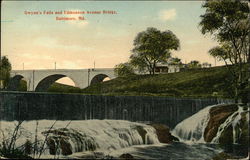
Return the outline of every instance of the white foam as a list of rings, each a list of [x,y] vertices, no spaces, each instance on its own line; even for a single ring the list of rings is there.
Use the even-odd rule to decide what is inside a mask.
[[[214,106],[209,106],[201,110],[195,114],[179,123],[173,130],[172,133],[175,136],[179,137],[180,140],[188,144],[199,143],[206,143],[204,140],[204,132],[210,117],[209,116],[209,112],[211,108],[216,106],[218,105],[212,105]],[[224,131],[228,126],[232,125],[233,131],[233,141],[235,144],[241,135],[241,130],[237,127],[240,123],[241,118],[241,114],[244,112],[248,112],[243,110],[243,107],[239,106],[238,105],[238,110],[236,111],[225,120],[219,127],[216,135],[211,142],[212,143],[219,143],[219,139]],[[248,119],[248,115],[247,117],[247,121]]]
[[[218,129],[218,131],[215,137],[213,138],[212,143],[219,143],[219,140],[221,136],[225,129],[231,125],[232,125],[233,139],[233,143],[236,144],[241,134],[241,129],[237,130],[236,130],[238,125],[240,124],[241,116],[242,113],[246,111],[243,110],[243,107],[239,106],[238,105],[238,110],[228,117],[224,122],[225,123],[222,123]]]
[[[204,142],[204,139],[203,134],[209,120],[209,110],[216,105],[211,105],[213,106],[209,106],[201,110],[195,114],[176,125],[176,127],[172,130],[172,134],[175,136],[179,137],[181,141],[185,141],[186,143],[199,142]]]
[[[134,145],[139,145],[143,144],[143,141],[147,142],[149,144],[155,144],[159,143],[156,133],[155,129],[151,126],[139,123],[120,120],[82,120],[80,121],[56,121],[55,125],[54,125],[53,129],[64,128],[69,124],[68,129],[73,129],[88,137],[92,138],[97,145],[97,150],[114,150]],[[51,120],[39,120],[36,127],[36,121],[24,121],[21,126],[16,143],[16,147],[23,145],[27,140],[31,141],[33,143],[35,140],[35,132],[37,126],[37,137],[40,147],[46,137],[41,132],[48,131],[55,121]],[[1,125],[1,131],[5,134],[0,134],[0,141],[1,141],[11,136],[15,127],[16,121],[14,122],[0,121]],[[137,125],[141,127],[147,132],[145,141],[142,138],[136,129]],[[74,153],[79,147],[77,142],[71,142]],[[47,151],[43,154],[49,154],[49,150],[45,150]]]

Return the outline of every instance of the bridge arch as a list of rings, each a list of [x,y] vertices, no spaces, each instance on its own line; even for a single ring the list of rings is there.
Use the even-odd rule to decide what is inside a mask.
[[[110,76],[109,76],[105,74],[98,74],[94,76],[91,80],[90,85],[92,85],[98,83],[103,82],[104,79],[107,78],[111,79]]]
[[[66,75],[62,74],[52,74],[54,75],[50,75],[46,77],[39,81],[35,88],[35,91],[40,92],[46,92],[53,83],[62,78],[67,77],[73,81],[76,87],[77,85],[77,84],[74,80],[74,79]]]
[[[7,90],[14,91],[18,91],[20,87],[21,83],[20,83],[22,79],[26,82],[26,86],[23,86],[26,88],[23,88],[23,91],[27,91],[28,90],[27,87],[28,83],[27,85],[28,82],[26,78],[22,75],[16,75],[12,77],[11,77],[8,85]]]

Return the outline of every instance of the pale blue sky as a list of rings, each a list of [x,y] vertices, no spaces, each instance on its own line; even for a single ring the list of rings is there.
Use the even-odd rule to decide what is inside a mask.
[[[199,16],[205,12],[201,7],[202,1],[158,1],[154,2],[146,1],[139,1],[135,2],[131,1],[124,2],[104,1],[105,2],[92,1],[88,2],[84,1],[75,1],[71,2],[59,1],[50,1],[42,2],[30,1],[24,2],[6,1],[2,3],[2,32],[1,39],[2,46],[1,50],[3,55],[7,55],[11,61],[14,69],[22,69],[22,63],[25,63],[25,69],[49,69],[54,67],[55,60],[58,68],[86,68],[93,67],[94,60],[97,67],[114,67],[116,64],[127,61],[131,53],[133,46],[133,40],[138,32],[144,31],[148,27],[155,27],[161,30],[170,30],[174,32],[180,40],[181,44],[181,49],[172,55],[181,58],[183,62],[188,62],[192,60],[197,60],[214,64],[214,59],[207,54],[207,51],[217,44],[208,36],[204,37],[200,32],[198,25],[200,18]],[[117,11],[118,15],[83,15],[87,20],[70,22],[68,21],[55,21],[56,15],[25,15],[23,11],[39,11],[43,12],[44,10],[49,11],[79,10],[83,11],[108,10],[113,10]],[[73,15],[62,15],[69,17]]]

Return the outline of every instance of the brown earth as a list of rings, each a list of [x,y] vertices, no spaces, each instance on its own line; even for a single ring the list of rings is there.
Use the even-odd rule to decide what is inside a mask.
[[[175,137],[171,135],[169,127],[165,125],[161,124],[149,124],[156,129],[156,133],[158,137],[159,142],[164,143],[172,143],[174,141],[179,141],[178,138]]]
[[[207,142],[211,142],[214,137],[216,136],[219,126],[231,115],[236,111],[238,110],[238,106],[235,104],[232,104],[228,105],[222,105],[211,108],[209,114],[210,114],[210,118],[206,128],[205,129],[204,136],[204,140]]]

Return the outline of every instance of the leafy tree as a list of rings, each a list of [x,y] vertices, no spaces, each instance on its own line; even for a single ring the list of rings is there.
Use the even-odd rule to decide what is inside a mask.
[[[12,68],[10,63],[7,57],[5,56],[4,55],[1,59],[0,64],[0,88],[6,89],[7,86],[10,79],[10,72]]]
[[[199,61],[195,60],[194,60],[189,63],[187,65],[188,68],[201,68],[201,65]]]
[[[237,101],[243,93],[247,85],[249,75],[246,70],[246,63],[250,63],[249,46],[250,23],[249,20],[249,10],[248,3],[243,1],[235,0],[223,0],[217,1],[211,0],[213,1],[207,1],[201,6],[207,9],[204,15],[201,15],[201,20],[200,24],[201,28],[201,32],[204,34],[210,34],[218,41],[219,45],[213,48],[209,51],[210,54],[219,60],[224,61],[233,78],[234,93],[235,101]],[[229,67],[230,64],[234,67]]]
[[[133,67],[128,63],[121,63],[117,65],[116,64],[114,71],[116,76],[121,77],[133,75],[134,73]]]
[[[205,62],[200,65],[204,68],[207,68],[212,66],[210,63],[206,62]]]
[[[161,32],[162,31],[155,29],[157,28],[147,28],[147,30],[142,32],[138,33],[135,39],[134,40],[134,47],[132,51],[133,53],[130,57],[130,61],[133,66],[137,68],[141,71],[146,69],[150,74],[154,74],[155,72],[156,63],[160,62],[161,61],[165,61],[172,56],[170,50],[175,50],[179,49],[180,46],[179,39],[170,31],[169,30]]]
[[[178,65],[176,66],[182,67],[183,65],[184,64],[180,61],[182,60],[176,57],[173,58],[171,58],[169,64],[174,65]]]

